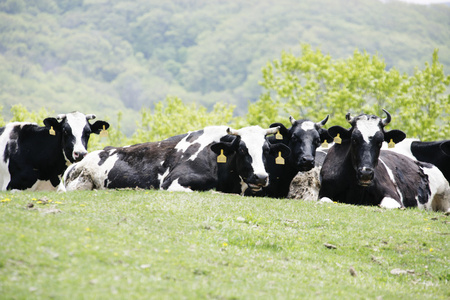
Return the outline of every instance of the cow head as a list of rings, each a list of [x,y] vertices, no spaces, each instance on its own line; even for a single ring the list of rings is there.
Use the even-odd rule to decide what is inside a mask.
[[[383,109],[387,116],[384,120],[379,117],[374,115],[362,114],[356,117],[352,117],[348,112],[346,118],[352,127],[348,130],[339,126],[334,126],[328,129],[330,135],[335,137],[339,135],[342,145],[349,145],[351,157],[352,165],[356,173],[358,184],[362,186],[370,186],[374,177],[374,172],[378,162],[380,151],[383,141],[390,142],[391,140],[396,143],[400,142],[406,137],[405,133],[399,130],[393,130],[386,132],[384,128],[391,120],[391,116],[387,111]],[[342,146],[337,141],[335,147]]]
[[[250,187],[251,190],[256,192],[268,185],[268,173],[266,172],[265,165],[266,156],[270,154],[277,157],[281,151],[281,156],[286,157],[290,154],[290,150],[285,144],[271,144],[265,139],[266,135],[278,132],[279,128],[275,128],[263,129],[258,126],[251,126],[236,130],[228,128],[227,133],[232,136],[231,141],[223,141],[213,144],[210,148],[218,155],[223,151],[225,155],[234,155],[233,167],[241,179],[241,186]]]
[[[71,112],[73,113],[59,115],[55,118],[46,118],[44,121],[45,126],[49,129],[52,127],[55,132],[55,136],[60,136],[64,157],[68,163],[73,163],[82,160],[87,153],[87,145],[91,133],[99,134],[102,129],[109,129],[109,124],[104,121],[96,121],[93,125],[87,121],[96,118],[95,114],[85,115],[79,112]]]
[[[331,142],[332,139],[327,130],[322,128],[328,120],[329,116],[317,123],[307,120],[295,120],[291,115],[289,119],[293,127],[287,129],[282,123],[274,123],[269,127],[280,127],[279,133],[283,136],[283,141],[291,150],[290,161],[291,165],[299,171],[309,171],[314,167],[316,150],[324,141]]]

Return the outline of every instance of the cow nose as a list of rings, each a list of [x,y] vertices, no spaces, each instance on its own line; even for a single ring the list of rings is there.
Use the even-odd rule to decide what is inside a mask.
[[[257,185],[266,186],[268,182],[268,176],[264,174],[255,174],[254,179],[255,177],[255,182]]]
[[[304,164],[309,165],[314,164],[314,157],[310,155],[306,155],[308,156],[303,156],[301,159],[301,163]]]
[[[374,175],[374,169],[365,167],[358,170],[358,174],[361,181],[371,181],[373,179]]]
[[[73,154],[74,159],[76,160],[80,160],[84,158],[87,154],[87,152],[83,151],[74,151]]]

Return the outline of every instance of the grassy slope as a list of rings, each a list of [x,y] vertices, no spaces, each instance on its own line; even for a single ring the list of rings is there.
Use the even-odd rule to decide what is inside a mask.
[[[376,207],[359,207],[337,204],[319,204],[294,200],[285,200],[243,197],[209,193],[173,193],[158,191],[104,191],[60,193],[0,193],[1,242],[0,253],[0,299],[47,298],[96,299],[151,298],[163,299],[186,298],[195,299],[310,298],[333,299],[339,298],[428,299],[445,299],[450,297],[449,244],[449,218],[440,213],[415,210],[383,210]],[[411,274],[393,275],[390,270],[396,269],[413,270]],[[36,202],[45,195],[53,202],[45,205]],[[338,249],[327,249],[323,243],[334,244]],[[352,276],[348,270],[353,266],[358,276]],[[34,208],[27,208],[27,203],[34,203]],[[52,214],[52,208],[61,210]]]

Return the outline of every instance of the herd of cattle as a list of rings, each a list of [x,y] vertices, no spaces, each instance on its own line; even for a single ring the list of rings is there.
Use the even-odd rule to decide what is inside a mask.
[[[0,184],[2,190],[23,190],[58,189],[63,191],[125,188],[162,189],[172,191],[198,191],[213,190],[250,196],[287,197],[292,180],[299,173],[320,167],[320,187],[317,200],[324,202],[332,201],[362,205],[378,205],[385,208],[417,207],[450,213],[450,141],[422,142],[405,138],[405,133],[399,130],[384,131],[391,120],[391,115],[385,110],[386,118],[364,114],[353,117],[348,113],[345,117],[350,125],[349,129],[334,125],[327,130],[323,128],[329,117],[317,123],[307,120],[296,120],[290,116],[291,128],[286,128],[282,123],[274,123],[267,130],[255,125],[237,130],[224,126],[211,126],[200,130],[179,135],[157,142],[151,142],[122,147],[108,147],[88,154],[86,147],[91,133],[98,134],[110,126],[104,121],[88,122],[96,117],[75,112],[44,119],[44,128],[33,123],[17,122],[8,124],[0,130]],[[329,148],[324,148],[321,144],[330,144]]]

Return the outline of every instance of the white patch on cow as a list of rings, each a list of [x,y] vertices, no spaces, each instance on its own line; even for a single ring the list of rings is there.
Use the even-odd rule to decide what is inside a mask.
[[[178,179],[175,179],[168,188],[167,190],[169,191],[176,192],[194,192],[189,188],[185,187],[179,184]]]
[[[365,142],[368,143],[370,142],[370,138],[374,136],[376,133],[380,131],[379,123],[379,119],[361,119],[356,121],[356,127],[361,133]]]
[[[394,184],[396,188],[397,194],[399,195],[401,203],[403,203],[403,195],[400,190],[396,182],[395,177],[392,171],[384,162],[381,158],[379,158],[379,162],[381,162],[387,171],[389,177]]]
[[[387,209],[390,209],[401,208],[400,202],[399,204],[398,201],[390,197],[384,197],[381,202],[380,205],[380,207]]]
[[[319,202],[322,203],[333,203],[333,201],[328,197],[323,197],[321,198],[320,198]]]
[[[11,178],[8,167],[9,163],[9,159],[5,159],[5,151],[7,143],[10,141],[10,134],[15,125],[20,127],[21,123],[11,123],[6,125],[4,129],[4,131],[0,137],[0,186],[1,190],[6,190]]]
[[[306,131],[311,130],[315,130],[315,123],[310,121],[306,121],[302,123],[301,128],[302,130]]]
[[[169,168],[167,168],[165,172],[162,175],[158,174],[158,178],[160,182],[160,187],[161,187],[165,179],[169,174]]]
[[[175,147],[176,151],[181,151],[184,153],[188,148],[194,144],[201,144],[197,151],[190,156],[187,160],[195,160],[200,152],[208,145],[214,142],[219,142],[221,138],[227,134],[227,126],[210,126],[204,128],[204,133],[192,142],[187,142],[187,140],[190,136],[192,132],[188,132],[187,136],[184,137]]]
[[[63,178],[65,188],[67,191],[93,189],[104,189],[109,173],[114,166],[119,157],[116,153],[110,156],[99,166],[100,157],[99,154],[104,150],[99,150],[90,153],[81,161],[74,164],[65,171]],[[76,176],[72,175],[76,173]]]
[[[395,144],[395,148],[388,148],[388,143],[384,141],[381,149],[383,150],[387,150],[395,152],[406,156],[414,160],[416,160],[411,151],[411,146],[412,142],[416,141],[420,141],[418,139],[414,139],[408,138],[410,139],[406,139],[399,143]]]
[[[82,142],[82,138],[83,132],[87,122],[86,117],[85,115],[79,112],[74,112],[66,115],[66,120],[69,126],[71,127],[72,133],[75,139],[75,143],[73,147],[72,158],[75,159],[77,158],[74,155],[75,152],[84,153],[88,151],[85,147]]]
[[[252,164],[253,171],[255,175],[264,176],[268,176],[263,161],[263,146],[265,142],[266,130],[258,126],[250,126],[237,130],[238,133],[242,140],[245,144],[252,159]]]
[[[428,202],[424,206],[418,202],[418,208],[424,208],[430,210],[440,210],[445,212],[450,209],[450,188],[448,182],[442,173],[438,168],[433,165],[431,168],[423,167],[421,168],[428,177],[429,181],[429,186],[431,194]]]
[[[239,177],[240,179],[241,191],[241,195],[244,195],[245,191],[248,189],[248,185],[243,179],[240,175]]]
[[[55,188],[51,183],[50,180],[42,181],[44,180],[37,180],[36,183],[30,188],[26,190],[31,191],[52,191],[56,190],[56,186]]]

